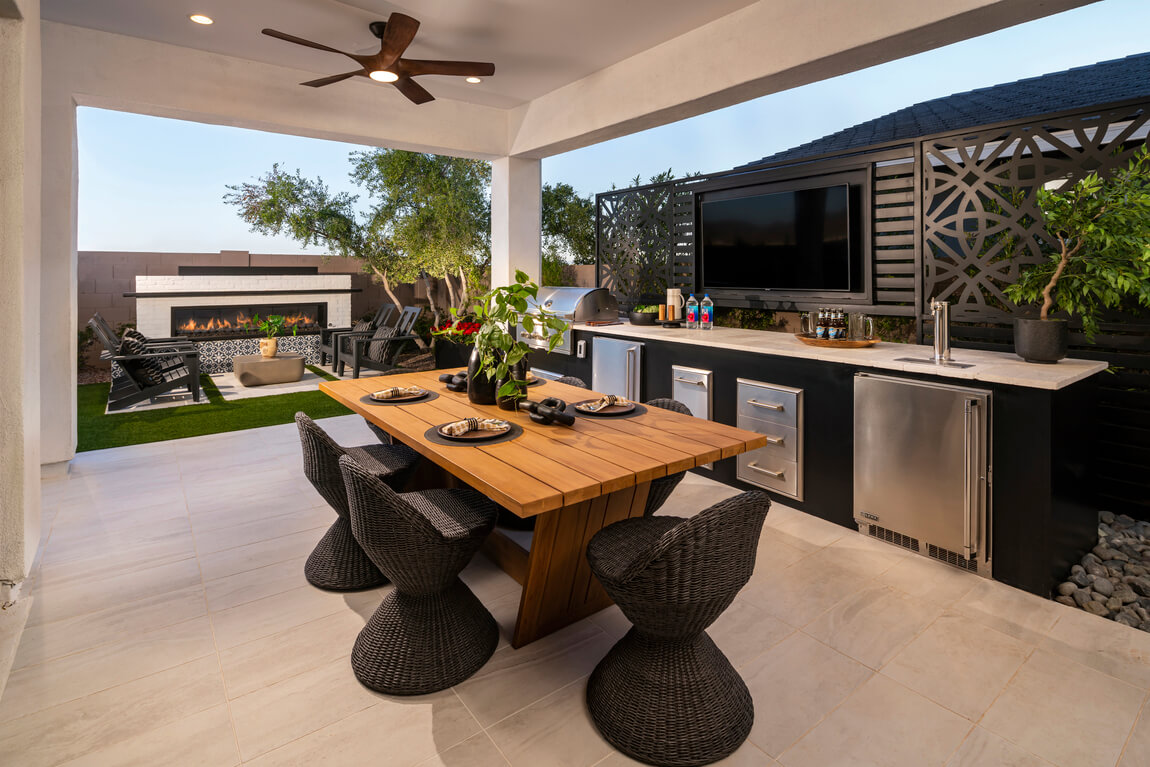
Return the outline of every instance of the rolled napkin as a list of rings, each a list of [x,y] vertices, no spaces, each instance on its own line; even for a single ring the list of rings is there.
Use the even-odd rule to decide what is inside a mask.
[[[580,409],[590,412],[596,412],[607,407],[618,405],[624,406],[630,404],[630,401],[623,397],[609,394],[603,396],[599,401],[590,403],[584,403],[579,406]]]
[[[408,387],[394,387],[374,392],[371,395],[373,399],[382,400],[404,397],[416,396],[425,393],[425,390],[416,386]]]
[[[469,418],[439,427],[441,432],[452,436],[461,436],[471,431],[502,431],[509,428],[509,422],[497,419],[486,419]]]

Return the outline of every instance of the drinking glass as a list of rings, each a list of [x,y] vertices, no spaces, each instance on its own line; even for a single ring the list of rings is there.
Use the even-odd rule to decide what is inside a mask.
[[[805,312],[800,314],[800,334],[805,335],[814,336],[816,331],[816,325],[815,320],[811,312]]]
[[[849,338],[852,340],[871,340],[874,336],[874,318],[862,313],[853,313],[849,315]]]

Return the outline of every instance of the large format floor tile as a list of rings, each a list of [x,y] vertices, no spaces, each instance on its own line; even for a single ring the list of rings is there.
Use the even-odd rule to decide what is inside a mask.
[[[1064,767],[1110,767],[1116,763],[1146,696],[1144,691],[1100,672],[1039,648],[1022,667],[1003,693],[981,720],[982,726],[1035,754]]]
[[[844,703],[779,758],[784,767],[826,767],[830,765],[849,765],[861,767],[919,767],[944,763],[960,744],[970,728],[970,723],[882,675],[875,675]]]
[[[585,709],[586,676],[632,624],[614,606],[518,650],[508,644],[521,596],[521,586],[481,555],[461,575],[497,620],[501,637],[494,656],[470,680],[431,696],[389,697],[364,689],[354,678],[348,657],[357,634],[391,586],[348,594],[319,591],[305,582],[302,564],[336,516],[304,478],[295,424],[81,454],[68,474],[43,483],[43,545],[24,629],[0,703],[0,767],[270,767],[379,764],[394,767],[620,767],[638,764],[603,741]],[[755,702],[755,722],[747,742],[720,765],[727,767],[921,767],[1142,767],[1150,763],[1150,640],[1143,634],[937,563],[775,503],[759,540],[754,577],[708,631],[745,679]],[[690,473],[659,513],[686,517],[736,490]],[[351,416],[322,422],[342,445],[374,443],[361,418]]]

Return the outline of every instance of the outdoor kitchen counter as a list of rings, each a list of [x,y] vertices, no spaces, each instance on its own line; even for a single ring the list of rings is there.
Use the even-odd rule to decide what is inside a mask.
[[[934,349],[930,346],[879,342],[873,347],[861,349],[835,349],[815,347],[804,344],[788,333],[717,327],[709,331],[665,328],[658,326],[635,326],[625,321],[621,325],[593,326],[575,324],[573,329],[599,335],[694,345],[734,351],[807,359],[930,375],[941,377],[1050,390],[1058,390],[1105,370],[1107,363],[1077,359],[1065,359],[1054,365],[1028,363],[1013,354],[955,348],[951,354],[954,361],[974,364],[968,368],[956,368],[896,361],[901,357],[931,357]]]

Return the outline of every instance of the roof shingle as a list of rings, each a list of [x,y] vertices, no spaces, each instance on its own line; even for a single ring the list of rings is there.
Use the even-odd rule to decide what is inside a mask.
[[[860,149],[871,146],[953,131],[1141,98],[1150,96],[1150,52],[956,94],[919,103],[741,166],[740,170],[768,164]]]

